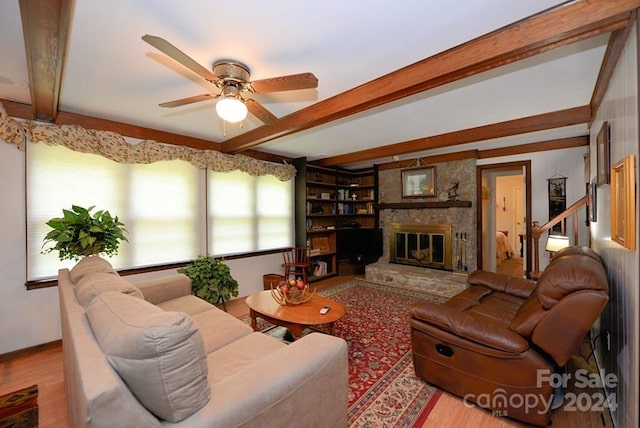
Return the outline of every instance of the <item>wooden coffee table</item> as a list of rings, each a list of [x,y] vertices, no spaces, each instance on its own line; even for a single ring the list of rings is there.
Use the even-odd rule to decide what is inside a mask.
[[[254,331],[257,330],[256,318],[259,317],[270,323],[287,328],[296,340],[301,336],[304,329],[308,327],[314,329],[318,326],[323,325],[328,325],[330,334],[335,335],[335,329],[334,323],[343,317],[346,312],[343,305],[334,300],[320,296],[314,294],[310,301],[299,305],[291,306],[284,306],[277,303],[273,298],[270,291],[262,291],[248,296],[245,301],[250,310],[251,324]],[[332,309],[325,315],[320,314],[320,309],[325,306],[329,306]]]

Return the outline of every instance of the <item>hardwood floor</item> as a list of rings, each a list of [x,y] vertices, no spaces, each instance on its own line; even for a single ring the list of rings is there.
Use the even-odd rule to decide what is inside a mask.
[[[38,400],[39,408],[39,427],[63,428],[68,426],[62,357],[62,349],[60,341],[52,344],[41,346],[38,351],[27,355],[20,355],[10,359],[0,359],[0,395],[34,384],[38,384],[39,392]],[[527,426],[508,419],[492,416],[491,412],[466,406],[460,398],[443,393],[422,427],[457,427],[464,426],[500,428]],[[559,409],[552,414],[552,425],[565,428],[606,427],[614,427],[607,412],[570,412]],[[248,309],[244,303],[244,297],[227,303],[227,311],[237,317],[248,314]],[[319,290],[359,276],[342,276],[328,279],[314,284]],[[570,363],[574,367],[588,367],[593,370],[593,356],[588,363],[581,355],[576,355]]]
[[[36,384],[38,385],[38,408],[39,428],[59,428],[68,426],[67,409],[67,403],[64,382],[62,348],[60,341],[40,347],[38,352],[27,355],[22,355],[6,361],[0,359],[0,395],[4,394]]]

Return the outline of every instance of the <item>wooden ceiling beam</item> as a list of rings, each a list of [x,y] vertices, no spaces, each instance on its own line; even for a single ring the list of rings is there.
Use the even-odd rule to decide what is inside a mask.
[[[378,171],[391,169],[404,168],[408,168],[416,166],[417,160],[419,161],[419,165],[428,165],[438,163],[456,161],[456,160],[477,159],[479,155],[478,150],[474,149],[465,151],[453,152],[444,154],[420,157],[416,159],[410,159],[402,160],[379,164],[377,164]]]
[[[144,127],[77,114],[62,111],[58,111],[56,125],[77,125],[87,129],[114,132],[124,136],[131,137],[143,140],[153,140],[164,143],[185,146],[194,148],[221,151],[221,144],[218,142],[180,135]],[[0,102],[3,105],[9,116],[21,119],[29,120],[33,120],[33,109],[31,105],[0,98]]]
[[[33,118],[40,121],[53,122],[57,116],[63,66],[65,57],[67,40],[72,13],[73,0],[20,0],[20,7],[26,53]]]
[[[28,120],[33,120],[33,107],[29,104],[20,103],[18,102],[0,98],[0,102],[6,110],[7,114],[11,117]]]
[[[440,148],[510,136],[591,122],[591,110],[589,105],[579,107],[563,110],[492,124],[467,129],[388,145],[330,157],[313,161],[316,165],[328,167],[338,165],[346,165],[360,163],[364,161]]]
[[[448,83],[535,55],[545,51],[623,27],[628,22],[631,12],[640,6],[640,0],[578,0],[564,4],[510,25],[386,75],[281,118],[277,123],[257,128],[223,142],[223,153],[236,153],[274,139],[323,124]]]
[[[611,78],[631,31],[631,22],[637,21],[637,11],[634,11],[631,15],[629,22],[624,28],[613,31],[610,38],[593,92],[590,103],[592,111],[596,112],[599,108]]]
[[[56,121],[56,125],[78,125],[86,129],[91,129],[114,132],[121,135],[146,140],[153,140],[164,143],[185,146],[193,148],[221,151],[221,144],[217,142],[182,135],[129,124],[72,113],[60,111]]]
[[[578,147],[584,147],[589,146],[589,135],[572,137],[537,142],[493,149],[477,150],[476,149],[429,156],[419,157],[420,165],[427,165],[444,162],[467,159],[482,159],[540,152]],[[416,165],[416,158],[385,163],[377,164],[378,171],[385,170],[403,168],[409,168]]]
[[[87,129],[115,132],[121,135],[144,140],[154,140],[163,143],[189,147],[197,149],[221,151],[221,144],[218,142],[201,139],[138,126],[71,113],[59,111],[57,125],[77,125]],[[9,116],[27,120],[33,120],[33,110],[31,105],[0,98],[0,102],[4,107]],[[251,150],[243,152],[244,155],[257,159],[271,162],[280,163],[284,161],[291,162],[292,158]]]
[[[482,159],[507,156],[541,152],[579,147],[589,146],[589,135],[584,136],[572,137],[525,144],[514,146],[501,148],[482,150],[478,151],[478,158]]]

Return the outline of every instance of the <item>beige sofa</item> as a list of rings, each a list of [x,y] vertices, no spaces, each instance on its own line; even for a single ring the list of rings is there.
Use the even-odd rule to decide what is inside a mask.
[[[92,257],[81,260],[72,270],[59,270],[59,289],[65,376],[70,427],[156,427],[165,426],[188,427],[338,427],[347,425],[348,376],[347,345],[343,339],[319,333],[312,333],[289,345],[261,333],[254,332],[244,323],[191,294],[190,281],[185,275],[177,275],[132,284],[120,277],[103,258]]]

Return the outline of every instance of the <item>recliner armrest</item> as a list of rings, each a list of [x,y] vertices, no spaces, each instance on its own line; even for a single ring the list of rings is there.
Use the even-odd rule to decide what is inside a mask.
[[[493,272],[481,270],[477,270],[469,274],[467,282],[471,285],[480,285],[491,289],[497,291],[523,298],[528,298],[536,287],[536,282],[532,280],[504,275]]]
[[[180,297],[191,294],[191,281],[186,275],[180,274],[176,274],[154,279],[144,280],[134,283],[139,288],[143,295],[145,300],[153,304],[157,304]]]
[[[422,323],[426,323],[440,328],[458,336],[478,343],[483,345],[504,351],[520,353],[526,351],[530,346],[529,342],[515,332],[491,320],[478,318],[443,305],[428,302],[424,302],[414,306],[412,311],[413,319],[409,320],[412,327],[420,329]]]

